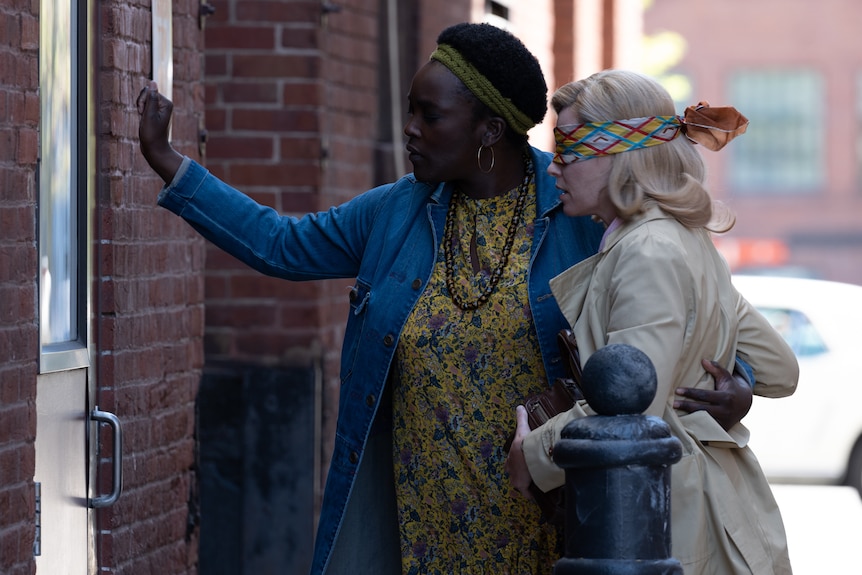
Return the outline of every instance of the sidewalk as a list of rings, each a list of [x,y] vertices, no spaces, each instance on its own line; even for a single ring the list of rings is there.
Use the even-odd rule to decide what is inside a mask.
[[[862,575],[862,500],[854,489],[847,487],[776,485],[771,486],[782,513],[787,533],[790,554],[794,575],[820,575],[824,574],[847,575]]]

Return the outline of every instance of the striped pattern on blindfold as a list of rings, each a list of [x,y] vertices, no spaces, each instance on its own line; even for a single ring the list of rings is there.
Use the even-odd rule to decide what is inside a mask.
[[[652,116],[640,118],[603,122],[587,123],[558,127],[554,129],[556,148],[553,162],[560,164],[568,164],[578,160],[635,150],[665,143],[677,137],[682,132],[683,122],[679,116]]]

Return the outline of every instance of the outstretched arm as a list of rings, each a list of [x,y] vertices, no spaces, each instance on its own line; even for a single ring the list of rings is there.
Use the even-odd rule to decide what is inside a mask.
[[[141,90],[136,102],[138,111],[141,116],[139,127],[139,141],[142,154],[148,163],[167,185],[172,181],[183,160],[183,156],[173,149],[168,138],[170,122],[173,108],[172,102],[158,92],[158,87],[156,81],[150,81],[146,87]]]

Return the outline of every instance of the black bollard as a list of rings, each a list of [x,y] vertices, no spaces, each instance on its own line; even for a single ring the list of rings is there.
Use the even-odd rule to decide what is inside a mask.
[[[581,386],[584,397],[597,414],[572,421],[562,431],[560,441],[554,446],[553,459],[566,473],[565,498],[566,505],[565,554],[554,566],[554,575],[638,575],[683,574],[682,565],[670,555],[670,466],[681,458],[681,445],[660,417],[642,415],[655,396],[657,384],[655,369],[650,359],[637,348],[622,344],[611,344],[595,352],[584,366]]]

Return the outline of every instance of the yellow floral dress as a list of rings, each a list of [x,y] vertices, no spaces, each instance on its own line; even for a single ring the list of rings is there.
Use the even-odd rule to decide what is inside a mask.
[[[396,358],[398,381],[393,390],[394,459],[402,554],[402,571],[406,574],[547,574],[560,555],[556,529],[542,520],[537,506],[514,491],[504,470],[506,455],[502,446],[515,425],[515,407],[526,395],[540,391],[545,384],[545,376],[527,295],[527,279],[535,205],[535,188],[531,184],[522,224],[518,229],[504,274],[489,300],[475,311],[463,311],[454,305],[446,287],[444,254],[442,245],[429,283],[403,330]],[[475,300],[485,288],[490,272],[498,265],[518,195],[515,190],[498,198],[473,200],[457,194],[457,225],[453,234],[454,278],[464,300]],[[474,274],[469,254],[474,233],[480,273]]]

